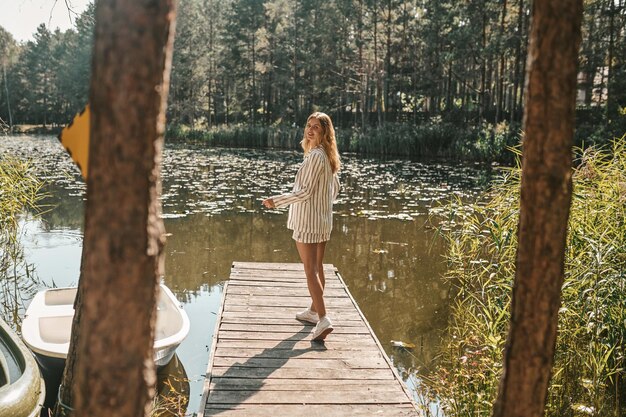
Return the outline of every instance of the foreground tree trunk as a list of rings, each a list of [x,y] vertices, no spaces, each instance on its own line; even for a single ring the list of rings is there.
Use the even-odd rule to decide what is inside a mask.
[[[582,0],[536,0],[533,4],[524,118],[524,130],[520,212],[516,272],[513,294],[510,328],[504,358],[504,369],[494,410],[493,417],[543,417],[551,369],[553,365],[561,287],[563,280],[565,241],[572,189],[571,174],[571,158],[576,90],[577,56],[581,36]]]
[[[159,215],[160,207],[158,198],[165,109],[168,88],[175,15],[174,0],[122,0],[115,2],[97,1],[94,53],[90,95],[91,125],[84,240],[79,296],[71,346],[63,386],[62,401],[74,407],[73,416],[105,417],[135,417],[147,415],[154,392],[155,374],[152,349],[158,281],[163,272],[164,227]]]

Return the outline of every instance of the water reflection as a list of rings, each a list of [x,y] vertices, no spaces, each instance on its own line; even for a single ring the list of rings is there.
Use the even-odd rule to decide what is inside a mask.
[[[413,385],[412,377],[427,371],[435,356],[440,334],[447,317],[448,290],[440,278],[446,267],[442,257],[443,246],[426,223],[426,215],[435,210],[438,203],[453,196],[474,200],[491,180],[489,172],[480,168],[393,160],[386,161],[343,155],[342,194],[336,208],[335,225],[325,261],[336,265],[354,297],[401,375]],[[210,343],[223,284],[228,278],[232,261],[299,262],[290,232],[285,228],[285,211],[265,211],[259,203],[263,197],[288,190],[302,156],[299,152],[252,150],[205,149],[189,146],[167,146],[164,155],[162,202],[167,233],[165,282],[183,303],[193,325],[188,338],[177,351],[190,379],[189,413],[198,410]],[[27,259],[35,265],[44,285],[75,285],[78,275],[82,235],[84,186],[68,157],[55,138],[9,137],[0,143],[0,149],[26,155],[38,162],[42,176],[49,180],[51,197],[47,202],[56,208],[44,214],[41,222],[31,222],[25,243]],[[393,349],[389,340],[407,341],[417,346],[411,351]]]
[[[157,417],[177,417],[185,414],[189,403],[190,386],[188,377],[185,369],[177,354],[175,355],[169,363],[157,370],[157,395],[155,399],[155,405],[152,416]]]

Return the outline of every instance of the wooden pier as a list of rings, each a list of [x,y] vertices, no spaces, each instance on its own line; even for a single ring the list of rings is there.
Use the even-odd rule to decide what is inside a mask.
[[[324,269],[326,278],[325,301],[335,328],[324,343],[312,342],[310,332],[313,327],[295,320],[295,313],[307,307],[310,301],[302,264],[252,263],[235,262],[225,289],[213,339],[199,416],[295,417],[326,416],[334,417],[379,416],[391,417],[420,415],[409,393],[334,266],[326,264]]]

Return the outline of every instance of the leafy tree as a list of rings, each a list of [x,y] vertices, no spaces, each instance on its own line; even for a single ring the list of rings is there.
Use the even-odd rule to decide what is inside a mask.
[[[15,59],[18,53],[18,47],[12,35],[0,26],[0,64],[2,67],[2,84],[0,92],[0,120],[2,120],[0,124],[4,124],[8,122],[9,129],[12,131],[13,127],[13,113],[11,109],[12,91],[9,87],[9,83],[7,73],[11,75],[11,68],[15,63]]]

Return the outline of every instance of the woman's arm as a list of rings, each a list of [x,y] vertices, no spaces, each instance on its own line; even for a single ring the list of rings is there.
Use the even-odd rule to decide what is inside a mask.
[[[336,172],[333,176],[333,201],[335,201],[336,200],[340,190],[341,186],[338,175]]]
[[[276,207],[284,207],[294,203],[304,201],[310,198],[313,188],[320,178],[323,171],[325,160],[325,156],[322,152],[312,151],[303,163],[299,182],[300,188],[298,191],[283,194],[271,197],[270,198]]]

